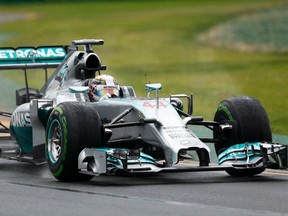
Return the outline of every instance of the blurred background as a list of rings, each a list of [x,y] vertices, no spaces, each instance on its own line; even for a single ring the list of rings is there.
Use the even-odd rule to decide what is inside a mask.
[[[201,115],[207,120],[212,120],[219,103],[226,98],[241,95],[247,95],[255,97],[261,101],[268,114],[273,133],[288,135],[288,129],[288,4],[288,0],[243,0],[239,1],[223,0],[150,0],[129,0],[83,0],[79,1],[73,0],[66,1],[56,0],[27,1],[21,0],[0,0],[0,47],[34,46],[47,45],[69,45],[73,39],[105,39],[104,46],[94,48],[102,60],[102,64],[107,65],[107,73],[113,75],[123,85],[133,85],[138,96],[145,96],[145,81],[163,83],[162,97],[168,97],[170,93],[194,94],[194,115]],[[0,73],[0,108],[12,111],[15,107],[15,90],[24,86],[24,77],[22,71],[6,71]],[[44,81],[44,73],[40,71],[29,71],[29,85],[40,89]]]

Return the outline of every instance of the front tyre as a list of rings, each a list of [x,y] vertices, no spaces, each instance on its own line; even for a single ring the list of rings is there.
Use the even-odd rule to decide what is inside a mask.
[[[248,142],[259,142],[263,141],[272,142],[272,136],[269,122],[268,117],[265,110],[260,102],[256,99],[252,97],[244,96],[226,99],[220,103],[214,117],[214,121],[222,123],[229,122],[233,127],[232,131],[226,132],[226,134],[222,133],[219,127],[214,128],[214,138],[222,140],[220,143],[215,143],[215,148],[217,155],[233,145]],[[266,168],[255,168],[253,169],[247,169],[239,170],[235,169],[226,171],[229,175],[234,176],[250,176],[262,173]]]
[[[92,105],[88,103],[68,102],[60,104],[54,108],[49,117],[46,132],[46,157],[49,168],[53,176],[60,181],[81,181],[90,180],[93,176],[81,174],[78,171],[78,155],[84,148],[99,147],[104,147],[104,129],[101,123],[100,118],[98,113]]]

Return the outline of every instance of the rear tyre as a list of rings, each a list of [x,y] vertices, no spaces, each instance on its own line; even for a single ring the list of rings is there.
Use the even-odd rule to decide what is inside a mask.
[[[252,97],[244,96],[226,99],[220,103],[214,117],[214,121],[223,123],[228,122],[233,125],[233,129],[227,133],[223,134],[219,127],[214,127],[214,138],[224,140],[219,143],[215,143],[215,148],[217,156],[222,152],[231,146],[235,144],[243,143],[248,142],[259,142],[263,141],[272,142],[272,136],[271,132],[270,125],[267,114],[261,103],[256,99]],[[228,170],[226,171],[229,175],[234,176],[250,176],[262,173],[266,168],[254,168],[256,169],[234,170]]]
[[[46,157],[49,168],[53,176],[60,181],[83,181],[90,180],[93,176],[81,174],[78,171],[78,155],[84,148],[99,147],[104,147],[104,129],[101,123],[99,115],[95,108],[89,103],[85,104],[74,102],[66,102],[60,104],[54,108],[49,117],[46,132]]]

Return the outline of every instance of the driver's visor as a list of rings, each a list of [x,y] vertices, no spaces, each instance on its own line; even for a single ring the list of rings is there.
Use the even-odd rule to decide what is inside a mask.
[[[117,86],[104,86],[98,85],[94,90],[94,94],[99,96],[103,96],[107,94],[107,93],[111,95],[111,96],[115,95],[113,96],[119,96],[119,87]]]

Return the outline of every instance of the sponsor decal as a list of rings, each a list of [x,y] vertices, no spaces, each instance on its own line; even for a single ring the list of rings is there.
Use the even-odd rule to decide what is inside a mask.
[[[30,118],[30,114],[27,112],[17,112],[12,115],[11,121],[13,126],[18,127],[30,127],[32,126]]]
[[[170,127],[163,127],[163,128],[168,135],[171,139],[186,139],[186,140],[191,138],[195,138],[194,134],[187,128],[183,126],[177,126],[173,127],[174,126]]]
[[[36,48],[32,47],[22,47],[24,48],[19,48],[15,49],[11,48],[0,49],[0,61],[15,60],[22,60],[37,59],[41,60],[42,59],[62,59],[66,56],[66,52],[64,48],[62,47],[40,47]]]
[[[174,133],[168,134],[171,139],[182,139],[189,138],[193,138],[195,137],[191,134],[187,132],[176,132]]]
[[[180,141],[180,144],[185,146],[186,145],[190,146],[188,145],[192,144],[194,143],[190,140],[188,139],[186,139],[188,140],[184,139]]]
[[[145,101],[142,106],[148,108],[156,108],[157,104],[156,105],[156,101],[148,101],[150,102],[146,101]],[[164,102],[160,101],[159,104],[159,108],[167,108],[167,106]]]
[[[182,129],[186,129],[186,127],[184,126],[164,126],[163,129],[166,130],[173,130]]]

